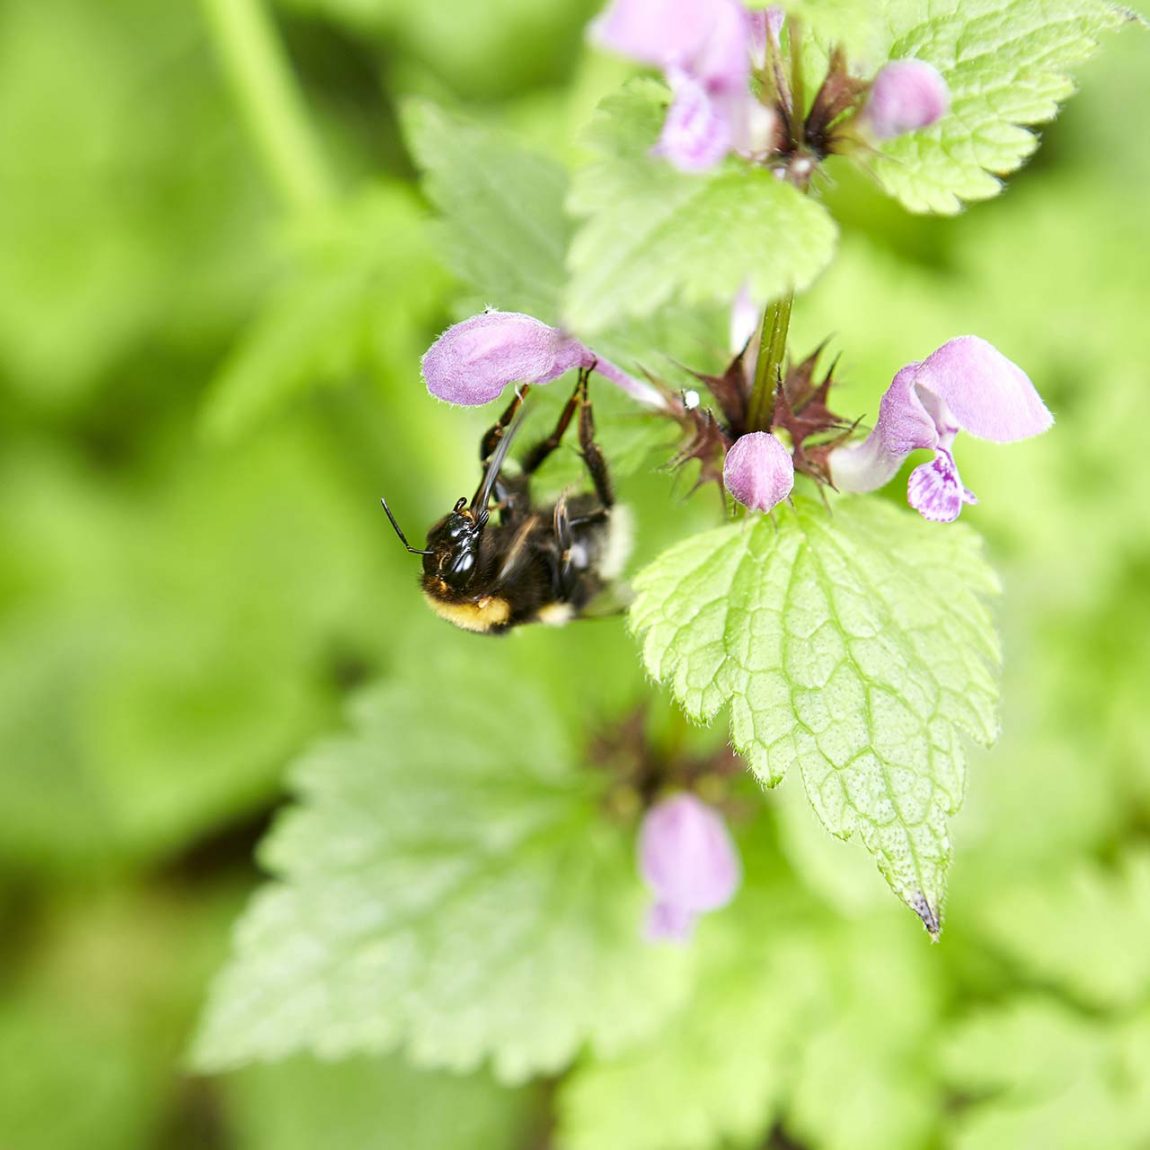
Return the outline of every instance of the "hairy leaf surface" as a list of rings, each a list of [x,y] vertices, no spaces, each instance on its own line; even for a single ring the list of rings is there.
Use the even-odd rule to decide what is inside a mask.
[[[729,706],[732,740],[757,776],[774,786],[792,763],[800,768],[808,795],[828,830],[843,837],[858,833],[892,887],[936,935],[950,854],[947,820],[960,806],[964,783],[963,735],[987,746],[995,739],[998,646],[985,598],[998,587],[976,537],[962,526],[939,530],[874,498],[837,501],[832,512],[805,500],[794,507],[696,536],[670,549],[637,577],[632,619],[649,673],[667,685],[690,716],[705,722]]]

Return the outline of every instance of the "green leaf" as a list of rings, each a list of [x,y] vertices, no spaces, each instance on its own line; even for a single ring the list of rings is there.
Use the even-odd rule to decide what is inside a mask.
[[[248,1150],[313,1150],[318,1146],[373,1150],[473,1150],[477,1147],[512,1150],[524,1146],[536,1116],[537,1102],[531,1091],[501,1089],[485,1074],[468,1077],[418,1072],[398,1059],[356,1059],[334,1064],[299,1057],[274,1065],[252,1066],[226,1080],[224,1087],[237,1144]]]
[[[1002,187],[999,178],[1015,170],[1038,146],[1038,138],[1024,127],[1054,119],[1059,103],[1074,92],[1069,70],[1095,52],[1098,35],[1132,18],[1130,13],[1106,0],[976,0],[959,4],[949,0],[905,0],[885,7],[890,28],[889,58],[913,57],[930,62],[940,71],[951,92],[951,112],[934,126],[883,144],[874,171],[885,188],[912,211],[955,214],[964,202],[994,197]]]
[[[511,1082],[561,1069],[586,1044],[608,1053],[651,1032],[686,993],[690,955],[650,946],[640,938],[645,899],[634,865],[633,829],[604,820],[600,806],[607,773],[581,768],[573,724],[564,725],[538,683],[544,668],[515,672],[513,642],[454,665],[436,665],[434,684],[418,675],[364,697],[354,711],[355,733],[319,748],[294,772],[301,803],[274,831],[263,857],[279,879],[257,896],[238,929],[235,956],[216,985],[198,1044],[198,1064],[217,1069],[306,1049],[327,1058],[406,1047],[420,1065],[470,1069],[489,1057],[498,1076]],[[504,702],[492,706],[492,687]]]
[[[423,214],[413,194],[398,187],[382,187],[371,190],[352,203],[339,205],[332,216],[308,222],[307,230],[296,238],[295,263],[238,342],[215,377],[204,417],[210,431],[224,439],[247,431],[276,408],[308,387],[342,381],[357,373],[377,370],[397,378],[407,377],[425,348],[427,324],[439,308],[446,281],[434,255]]]
[[[404,108],[403,123],[409,147],[424,173],[424,190],[442,214],[441,247],[445,261],[478,298],[480,307],[488,304],[501,310],[525,312],[552,324],[559,320],[559,296],[566,277],[564,265],[571,227],[564,210],[568,178],[562,166],[527,149],[509,134],[464,121],[426,101],[412,101]]]
[[[774,786],[793,762],[800,767],[808,795],[827,829],[843,838],[857,832],[894,890],[936,934],[951,851],[946,822],[961,803],[965,771],[961,734],[988,746],[996,735],[998,645],[985,599],[998,588],[974,534],[959,525],[940,529],[874,498],[837,500],[832,512],[810,501],[690,538],[667,552],[637,576],[631,617],[649,673],[668,686],[690,717],[707,722],[728,705],[733,743],[762,781]]]
[[[1033,997],[975,1016],[953,1032],[944,1049],[944,1068],[950,1085],[972,1100],[955,1123],[953,1146],[958,1150],[1014,1150],[1022,1146],[1056,1150],[1077,1150],[1081,1147],[1105,1147],[1109,1150],[1142,1150],[1150,1123],[1150,1099],[1144,1087],[1150,1067],[1150,1016],[1144,1012],[1125,1023],[1108,1023],[1078,1015],[1059,1003]]]
[[[832,924],[817,940],[808,960],[821,995],[821,1010],[801,1042],[792,1070],[794,1080],[785,1114],[785,1127],[798,1144],[826,1150],[916,1150],[936,1144],[932,1136],[942,1105],[933,1055],[941,1006],[940,966],[937,954],[920,945],[902,917],[875,915],[855,923]]]
[[[1056,986],[1093,1007],[1116,1009],[1150,1000],[1150,852],[1139,850],[1124,854],[1117,870],[1106,871],[1090,863],[1044,876],[1042,881],[1011,884],[984,893],[984,903],[974,911],[992,941],[1042,984]],[[1081,940],[1090,939],[1090,947],[1084,947]]]
[[[770,173],[734,162],[706,174],[687,174],[648,154],[657,139],[668,100],[667,90],[655,81],[638,81],[601,103],[587,140],[600,158],[577,174],[570,205],[577,215],[587,217],[573,240],[569,262],[572,277],[566,299],[565,319],[579,333],[591,333],[618,321],[620,315],[644,317],[675,297],[687,303],[730,302],[743,284],[748,284],[754,297],[763,300],[807,287],[831,260],[838,229],[820,205]]]

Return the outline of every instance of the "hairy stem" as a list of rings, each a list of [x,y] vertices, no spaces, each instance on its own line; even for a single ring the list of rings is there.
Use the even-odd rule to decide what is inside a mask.
[[[775,393],[781,379],[793,300],[793,290],[769,304],[764,311],[760,337],[760,348],[756,366],[754,382],[748,408],[747,431],[769,430],[773,418]]]
[[[270,176],[289,209],[300,213],[320,206],[333,199],[335,183],[308,118],[301,92],[274,26],[262,0],[200,0],[222,64],[247,127]]]

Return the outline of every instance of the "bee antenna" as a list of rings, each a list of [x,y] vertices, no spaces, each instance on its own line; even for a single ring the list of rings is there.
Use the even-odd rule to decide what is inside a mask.
[[[389,520],[399,539],[407,551],[412,554],[426,556],[433,553],[428,550],[415,548],[410,545],[387,503],[385,498],[381,497],[381,503]]]

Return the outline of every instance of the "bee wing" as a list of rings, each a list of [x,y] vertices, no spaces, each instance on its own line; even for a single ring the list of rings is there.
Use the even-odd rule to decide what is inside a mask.
[[[540,517],[534,514],[527,517],[517,530],[501,566],[497,578],[497,582],[502,583],[510,579],[529,556],[530,552],[528,544],[530,536],[536,531],[540,522]]]
[[[626,613],[634,599],[634,593],[629,585],[621,581],[615,581],[605,587],[589,601],[579,613],[581,618],[594,619],[614,617]]]

